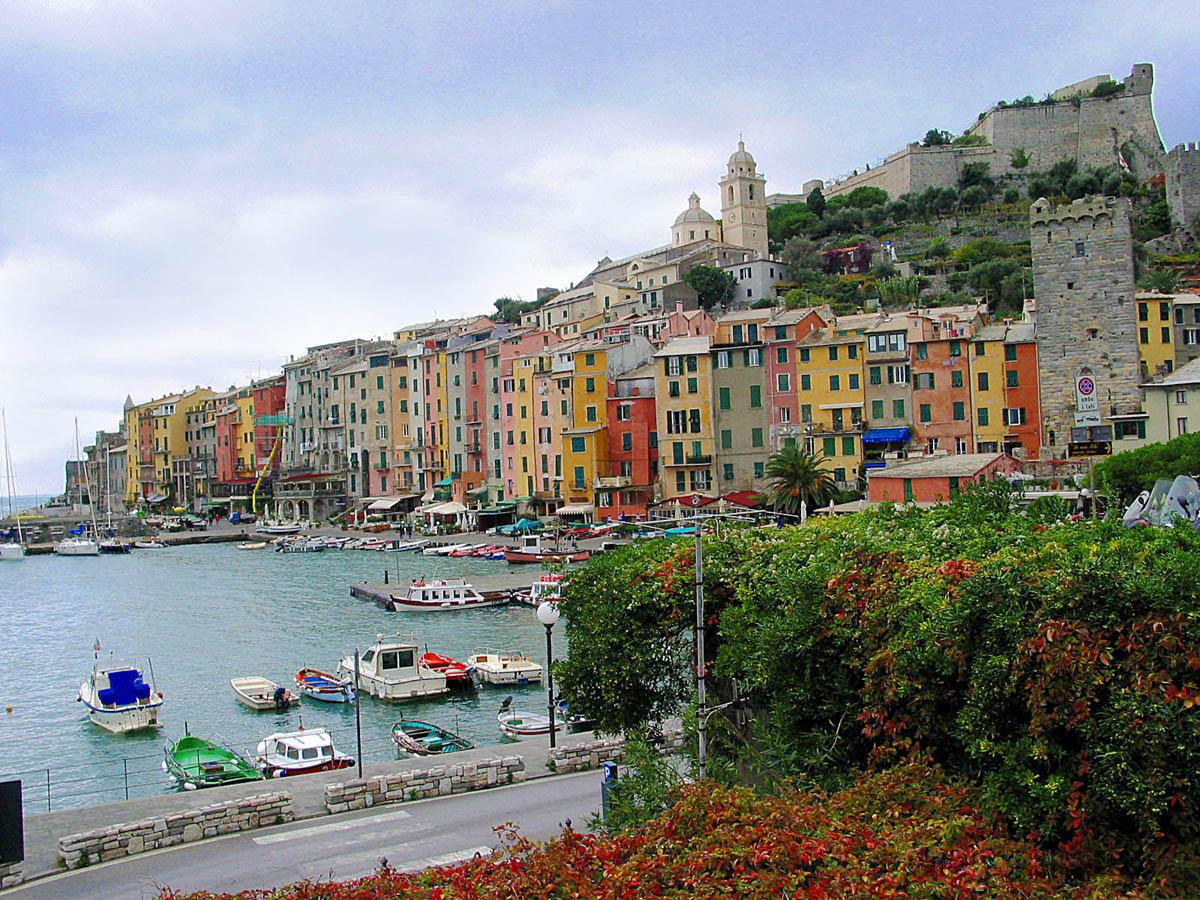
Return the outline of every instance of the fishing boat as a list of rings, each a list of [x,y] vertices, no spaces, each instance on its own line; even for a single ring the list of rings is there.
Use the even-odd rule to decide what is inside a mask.
[[[522,711],[512,709],[513,696],[505,697],[497,716],[500,729],[507,737],[520,737],[536,735],[549,734],[551,730],[551,721],[549,717],[541,714]],[[553,728],[555,732],[561,731],[563,727],[561,723],[555,722]]]
[[[256,764],[266,777],[279,778],[347,768],[355,764],[354,758],[338,753],[328,732],[322,728],[306,729],[302,727],[296,731],[271,734],[256,746]]]
[[[0,533],[0,560],[20,560],[25,558],[24,539],[19,511],[17,511],[15,532]],[[13,500],[15,493],[15,481],[11,464],[11,455],[8,442],[6,418],[4,411],[0,409],[0,425],[2,425],[3,445],[5,460],[5,482],[7,490],[8,506],[8,514],[11,519],[14,515]]]
[[[161,541],[155,540],[142,540],[138,541],[135,541],[133,545],[135,549],[165,549],[169,546]]]
[[[205,739],[186,734],[176,742],[165,747],[162,767],[177,784],[188,790],[261,780],[263,775],[251,761],[245,759],[233,749]]]
[[[562,599],[563,575],[547,573],[542,575],[532,583],[529,589],[516,592],[513,599],[536,607],[543,601],[557,602]]]
[[[421,663],[436,672],[442,673],[446,678],[447,686],[451,688],[475,688],[475,675],[473,667],[435,652],[426,651],[420,658]]]
[[[416,756],[425,756],[473,749],[475,744],[463,737],[431,723],[415,720],[403,720],[394,725],[391,732],[398,749]]]
[[[470,655],[469,663],[476,671],[483,682],[496,685],[523,685],[542,680],[543,670],[541,665],[533,661],[523,654],[504,651],[484,650]]]
[[[313,699],[337,703],[353,703],[356,698],[354,687],[350,681],[310,667],[299,669],[295,681],[300,693]]]
[[[237,550],[258,550],[263,549],[267,546],[267,542],[263,541],[257,542],[245,542],[237,545]]]
[[[119,538],[115,537],[110,537],[99,541],[99,552],[106,555],[121,554],[127,554],[131,552],[131,545]]]
[[[446,675],[430,668],[419,659],[416,635],[409,633],[399,633],[395,637],[377,636],[376,642],[359,657],[357,689],[382,700],[401,701],[437,696],[448,692]],[[338,676],[355,680],[355,661],[353,656],[348,656],[339,661]]]
[[[589,560],[592,553],[588,550],[560,550],[543,548],[539,535],[527,535],[522,538],[522,546],[518,548],[510,548],[504,551],[504,559],[511,564],[544,564],[548,562],[583,562]]]
[[[148,667],[150,679],[146,680],[141,669],[131,665],[110,663],[103,665],[98,662],[99,642],[95,647],[97,658],[91,676],[80,686],[77,698],[87,709],[90,721],[110,732],[121,733],[144,729],[161,727],[160,711],[164,701],[162,692],[155,690],[152,669]]]
[[[463,578],[447,578],[427,580],[413,580],[405,594],[391,594],[386,607],[392,611],[418,611],[481,608],[501,605],[508,601],[502,596],[485,597]]]
[[[282,523],[271,525],[262,525],[254,529],[259,533],[275,535],[280,535],[297,534],[301,529],[300,523]]]
[[[300,701],[299,695],[265,677],[252,676],[231,679],[230,684],[239,702],[248,707],[257,711],[276,710],[284,710]]]

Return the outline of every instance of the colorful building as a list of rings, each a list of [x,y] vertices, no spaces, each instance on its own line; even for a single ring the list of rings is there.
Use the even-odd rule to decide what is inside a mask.
[[[689,494],[711,495],[714,488],[713,468],[715,427],[713,411],[711,337],[674,338],[654,355],[656,408],[661,492],[664,500]]]

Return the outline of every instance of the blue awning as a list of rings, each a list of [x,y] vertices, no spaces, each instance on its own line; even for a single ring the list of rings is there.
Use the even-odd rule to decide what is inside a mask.
[[[886,467],[886,463],[883,461],[868,461],[863,464],[863,468],[868,469],[882,469]]]
[[[908,443],[910,435],[910,429],[906,427],[897,427],[895,428],[882,428],[869,430],[863,434],[862,441],[864,445],[871,444]]]

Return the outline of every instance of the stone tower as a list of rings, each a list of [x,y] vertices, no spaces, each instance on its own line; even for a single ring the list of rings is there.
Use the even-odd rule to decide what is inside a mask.
[[[1044,197],[1030,207],[1030,231],[1036,304],[1036,339],[1039,357],[1043,457],[1064,457],[1072,440],[1102,440],[1103,431],[1073,434],[1072,429],[1111,426],[1111,416],[1140,411],[1140,361],[1129,200],[1096,196],[1053,208]],[[1081,376],[1086,376],[1085,386],[1079,384]]]
[[[737,150],[729,157],[727,174],[719,181],[721,200],[723,237],[725,243],[751,250],[757,257],[766,258],[768,254],[767,214],[765,184],[767,178],[757,172],[754,158],[745,148],[744,141],[739,140]]]
[[[1165,180],[1166,196],[1173,225],[1186,231],[1192,241],[1200,240],[1197,225],[1200,220],[1200,142],[1180,143],[1166,155]]]

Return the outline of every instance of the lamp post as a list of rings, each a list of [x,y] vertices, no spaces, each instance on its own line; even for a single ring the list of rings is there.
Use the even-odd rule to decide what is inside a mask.
[[[559,618],[559,611],[555,603],[548,601],[543,601],[537,608],[536,615],[539,621],[545,627],[546,635],[546,681],[548,698],[549,730],[549,746],[553,749],[556,745],[556,736],[555,709],[552,673],[552,630]]]

